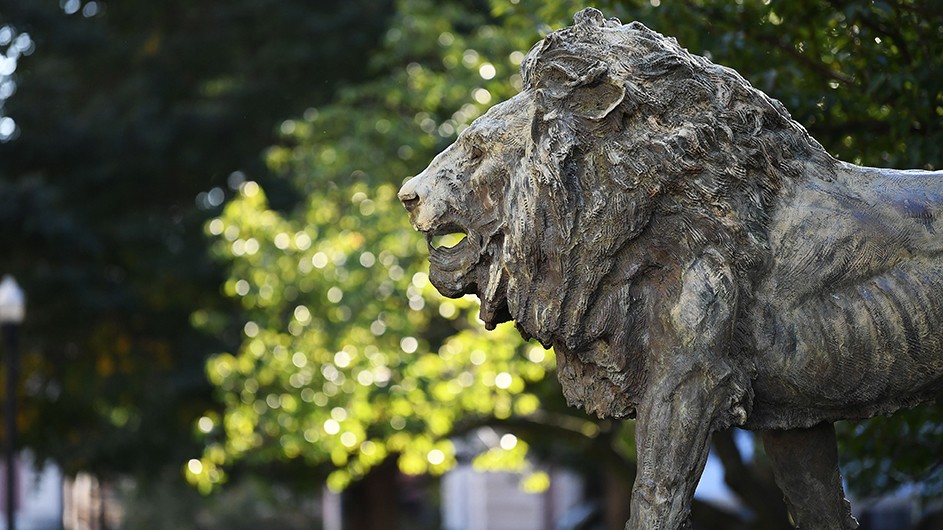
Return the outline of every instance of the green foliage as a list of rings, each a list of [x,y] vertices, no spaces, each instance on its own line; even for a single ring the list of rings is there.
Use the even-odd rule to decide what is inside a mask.
[[[435,293],[416,259],[418,244],[425,245],[403,219],[392,185],[332,187],[311,194],[312,207],[302,219],[292,222],[269,209],[257,184],[248,181],[220,217],[207,223],[208,230],[219,237],[216,251],[232,260],[232,275],[225,285],[226,293],[241,300],[250,319],[243,325],[245,339],[239,353],[214,356],[207,367],[209,379],[220,388],[225,404],[224,439],[208,448],[200,471],[189,476],[205,486],[222,478],[218,465],[248,453],[258,459],[303,459],[314,465],[328,460],[343,470],[333,473],[328,485],[338,488],[383,461],[389,453],[398,453],[401,470],[415,474],[446,469],[453,461],[453,447],[446,437],[466,415],[493,415],[498,418],[533,413],[539,405],[535,396],[524,391],[528,383],[542,380],[553,358],[534,346],[521,355],[522,343],[510,325],[488,334],[470,315],[474,305],[470,300],[445,301]]]
[[[914,493],[926,497],[937,497],[943,493],[943,472],[940,457],[943,452],[943,419],[939,405],[922,407],[890,417],[879,417],[866,422],[840,424],[840,430],[845,448],[850,454],[845,457],[843,471],[857,490],[865,494],[878,494],[896,490],[902,485],[910,485]]]
[[[374,65],[387,75],[344,91],[336,103],[307,111],[298,119],[282,123],[283,142],[266,154],[271,169],[294,181],[307,194],[304,204],[287,216],[271,209],[259,184],[246,181],[221,215],[206,224],[217,255],[231,264],[224,293],[240,301],[247,319],[240,350],[212,358],[207,369],[226,406],[218,438],[209,445],[196,474],[188,468],[188,477],[206,490],[224,478],[223,465],[244,456],[252,460],[303,460],[313,465],[329,462],[336,468],[327,484],[337,490],[394,454],[405,473],[443,472],[454,463],[454,447],[448,438],[460,421],[534,414],[540,401],[527,387],[543,379],[554,359],[542,349],[524,345],[511,325],[487,334],[475,317],[475,300],[443,300],[428,283],[425,241],[413,231],[395,195],[403,178],[419,168],[489,105],[511,94],[507,81],[523,55],[501,39],[490,17],[456,4],[403,2]]]

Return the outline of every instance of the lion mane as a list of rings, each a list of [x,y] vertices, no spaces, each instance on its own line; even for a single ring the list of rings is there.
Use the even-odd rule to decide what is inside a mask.
[[[837,163],[779,103],[754,88],[735,71],[686,52],[674,38],[667,38],[637,22],[625,25],[589,10],[577,14],[575,25],[552,33],[532,48],[522,65],[524,88],[533,92],[536,107],[525,177],[511,179],[508,207],[507,269],[527,273],[510,276],[507,290],[510,310],[523,334],[557,349],[560,378],[568,401],[601,415],[631,416],[646,381],[648,295],[631,278],[667,263],[683,264],[702,247],[714,246],[741,270],[763,267],[769,205],[786,181],[811,163],[827,169]]]

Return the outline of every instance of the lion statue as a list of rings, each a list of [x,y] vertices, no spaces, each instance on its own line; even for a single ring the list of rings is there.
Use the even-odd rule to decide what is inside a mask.
[[[574,25],[552,33],[534,46],[522,63],[523,90],[478,118],[421,173],[405,183],[399,194],[415,225],[430,241],[430,280],[444,296],[479,295],[481,318],[489,328],[511,319],[525,338],[534,338],[557,352],[558,375],[568,402],[600,416],[635,418],[638,467],[627,530],[687,528],[692,495],[706,461],[712,432],[732,426],[759,431],[796,525],[803,529],[856,529],[841,485],[833,421],[873,417],[937,398],[943,386],[943,172],[865,168],[833,159],[785,109],[732,70],[686,52],[675,42],[637,23],[624,25],[589,8],[576,14]],[[435,248],[432,237],[457,231],[467,236],[452,248]]]

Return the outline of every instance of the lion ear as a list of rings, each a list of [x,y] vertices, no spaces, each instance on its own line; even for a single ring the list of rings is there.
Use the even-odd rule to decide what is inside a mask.
[[[621,104],[625,96],[625,86],[617,86],[608,82],[602,82],[592,87],[587,87],[574,91],[567,105],[574,114],[587,119],[599,120],[605,118],[617,107]]]
[[[545,120],[555,118],[564,113],[591,120],[601,120],[607,116],[623,102],[626,92],[624,85],[615,83],[609,75],[608,68],[604,63],[597,63],[581,72],[572,66],[561,62],[549,66],[541,79],[537,89],[537,103],[541,110]]]

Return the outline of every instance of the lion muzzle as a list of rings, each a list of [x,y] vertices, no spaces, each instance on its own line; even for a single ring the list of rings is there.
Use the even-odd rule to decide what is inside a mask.
[[[398,193],[398,197],[408,212],[411,213],[420,205],[420,198],[415,185],[415,178],[410,178],[402,187]]]

